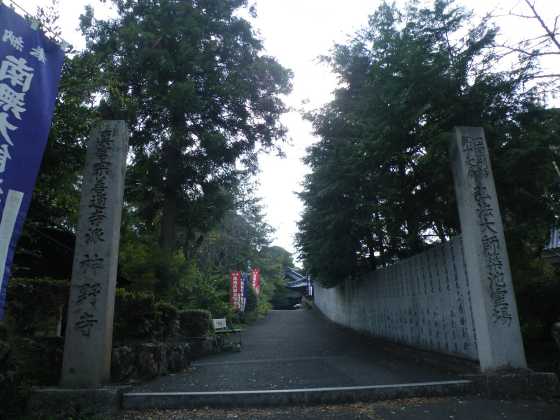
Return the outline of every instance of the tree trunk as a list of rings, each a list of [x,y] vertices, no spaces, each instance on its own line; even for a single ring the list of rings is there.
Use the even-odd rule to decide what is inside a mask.
[[[163,149],[164,161],[167,169],[164,181],[164,199],[160,231],[160,245],[166,254],[171,254],[175,249],[177,245],[177,223],[179,196],[181,189],[182,182],[181,141],[183,137],[183,131],[179,120],[174,125],[173,134]]]
[[[162,214],[160,236],[160,246],[166,253],[170,253],[175,249],[177,236],[176,234],[177,222],[177,193],[169,191],[165,194]]]
[[[164,164],[166,169],[162,181],[164,184],[163,192],[164,191],[162,214],[160,226],[160,245],[164,257],[160,262],[158,273],[159,280],[156,289],[156,293],[160,296],[164,296],[171,290],[177,279],[173,277],[169,264],[171,258],[177,247],[177,223],[182,181],[181,173],[182,167],[180,146],[181,130],[173,130],[173,134],[163,149]]]

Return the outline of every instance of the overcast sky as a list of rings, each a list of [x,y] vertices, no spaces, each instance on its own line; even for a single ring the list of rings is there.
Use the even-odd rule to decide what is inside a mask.
[[[316,108],[330,100],[336,81],[328,68],[317,62],[317,56],[327,54],[335,42],[343,42],[357,30],[367,23],[368,15],[372,13],[381,1],[374,0],[256,0],[257,16],[253,23],[264,42],[267,53],[278,58],[280,63],[294,72],[294,90],[286,102],[295,109],[300,109],[304,100],[306,109]],[[305,154],[305,149],[315,141],[309,123],[303,120],[296,110],[282,117],[289,130],[289,142],[284,149],[287,158],[282,159],[271,155],[262,156],[260,160],[261,172],[258,178],[260,183],[259,194],[263,199],[268,223],[276,229],[274,244],[279,245],[290,251],[294,251],[293,237],[297,229],[296,223],[302,210],[302,204],[294,193],[301,190],[301,184],[307,169],[301,160]],[[92,5],[98,18],[111,16],[111,9],[97,0],[60,0],[61,26],[64,38],[78,49],[83,48],[84,43],[77,29],[78,19],[86,4]],[[461,0],[460,3],[482,15],[490,11],[503,12],[522,5],[522,0]],[[503,18],[499,22],[505,38],[515,39],[535,32],[539,28],[530,22]],[[560,13],[560,0],[535,0],[543,16],[549,18]],[[15,0],[27,11],[34,12],[38,4],[45,4],[47,0]],[[559,68],[560,63],[557,58],[555,63],[551,61],[548,65]]]

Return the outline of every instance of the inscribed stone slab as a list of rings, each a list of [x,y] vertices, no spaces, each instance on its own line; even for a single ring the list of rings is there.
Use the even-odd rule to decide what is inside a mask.
[[[79,223],[76,241],[65,342],[61,385],[70,388],[93,388],[109,382],[115,293],[121,218],[127,153],[128,149],[128,132],[124,121],[102,121],[92,132],[88,146],[80,206]]]
[[[507,368],[525,368],[526,364],[509,262],[503,228],[492,171],[483,129],[478,127],[456,127],[451,146],[451,160],[460,219],[466,266],[470,287],[480,364],[483,371]]]

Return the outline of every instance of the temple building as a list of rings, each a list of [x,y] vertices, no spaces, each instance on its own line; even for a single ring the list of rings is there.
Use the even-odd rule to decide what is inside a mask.
[[[276,291],[271,301],[274,309],[296,309],[301,302],[303,297],[308,298],[312,296],[312,286],[310,278],[291,268],[287,268],[284,273],[285,287]]]
[[[550,237],[548,242],[544,248],[543,257],[549,259],[552,264],[559,265],[560,263],[560,228],[553,228],[550,233]]]

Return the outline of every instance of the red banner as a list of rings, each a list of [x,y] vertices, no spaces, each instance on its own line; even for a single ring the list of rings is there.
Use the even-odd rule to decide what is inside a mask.
[[[230,303],[235,309],[239,310],[241,307],[241,294],[242,290],[241,273],[239,272],[230,272]]]
[[[258,268],[254,268],[252,269],[251,278],[251,282],[252,286],[258,296],[260,293],[260,269]]]

